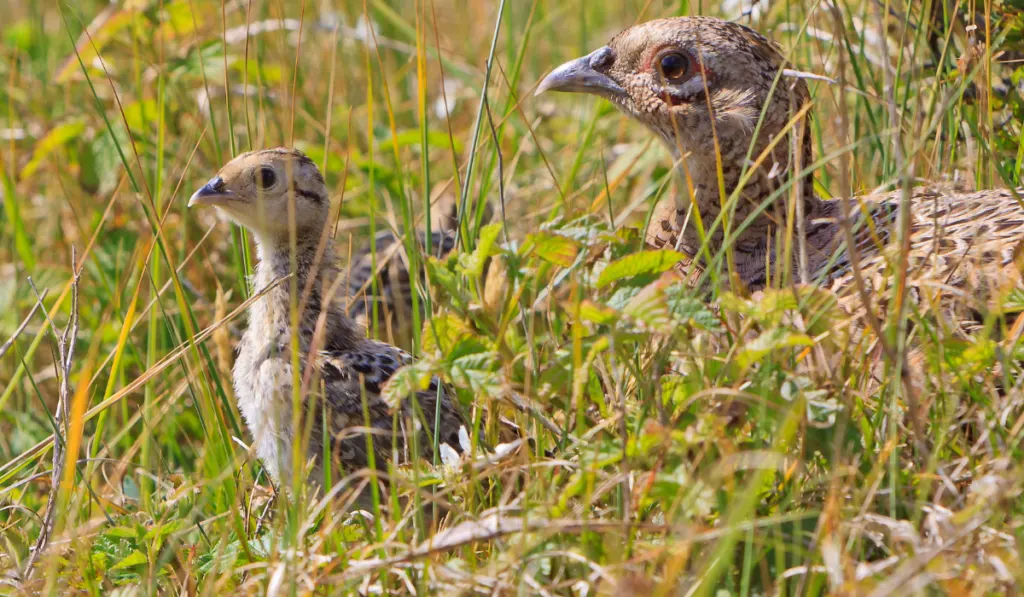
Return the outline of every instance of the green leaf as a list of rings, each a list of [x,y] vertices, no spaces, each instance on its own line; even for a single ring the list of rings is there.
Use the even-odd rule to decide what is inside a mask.
[[[737,363],[744,368],[762,359],[773,351],[779,349],[800,346],[813,346],[813,340],[805,334],[796,333],[782,328],[775,328],[762,333],[759,337],[747,344],[737,356]]]
[[[390,408],[396,408],[407,398],[427,389],[433,376],[431,364],[426,360],[419,360],[412,364],[402,367],[395,372],[381,391],[381,397]]]
[[[3,191],[2,202],[5,214],[12,224],[15,250],[25,269],[29,272],[33,271],[36,263],[34,253],[26,232],[24,222],[21,216],[13,182],[7,172],[3,169],[2,174]]]
[[[494,254],[494,246],[502,227],[502,223],[494,223],[481,228],[478,244],[472,254],[468,255],[460,255],[459,264],[465,274],[473,278],[479,278],[483,273],[484,267],[488,258]]]
[[[615,310],[596,303],[590,300],[585,300],[581,302],[579,314],[581,320],[603,325],[608,325],[614,323],[619,316]]]
[[[7,45],[14,47],[24,52],[29,53],[36,41],[35,29],[29,20],[25,19],[16,22],[4,30],[4,40]]]
[[[135,550],[112,567],[109,569],[112,571],[121,570],[132,567],[146,565],[148,560],[145,554],[138,550]]]
[[[675,319],[680,322],[690,324],[698,328],[710,331],[720,331],[722,327],[721,320],[718,315],[708,308],[705,302],[691,295],[692,290],[682,284],[675,284],[666,288],[664,292],[667,305],[670,312]]]
[[[424,322],[423,328],[421,349],[423,354],[439,353],[446,353],[462,338],[476,333],[471,326],[451,312],[436,314]]]
[[[467,387],[477,394],[496,394],[500,381],[496,372],[498,364],[498,356],[477,338],[468,338],[461,341],[455,346],[447,357],[453,379],[461,386]]]
[[[547,261],[563,267],[570,267],[575,260],[580,248],[580,244],[567,237],[546,232],[538,232],[527,236],[527,245],[532,243],[534,252],[541,258]]]
[[[653,275],[662,273],[668,270],[686,257],[682,254],[673,250],[664,249],[655,251],[644,251],[629,255],[610,264],[602,271],[597,282],[597,288],[603,288],[616,281],[641,275]]]
[[[178,532],[186,527],[186,522],[179,519],[163,524],[159,524],[148,530],[144,538],[148,540],[159,537],[165,537],[171,534]]]
[[[1024,311],[1024,290],[1017,288],[1013,288],[1002,303],[1002,308],[1005,313],[1016,313]]]
[[[103,532],[104,536],[128,539],[137,539],[139,535],[138,531],[134,527],[118,526],[106,530]]]
[[[20,178],[24,180],[32,176],[46,158],[50,156],[52,153],[80,135],[85,129],[85,121],[74,120],[57,126],[51,130],[40,140],[36,144],[31,159],[21,171]]]
[[[446,261],[445,263],[432,256],[428,256],[424,264],[431,283],[444,289],[447,293],[453,297],[459,297],[461,294],[461,286],[457,277],[453,272],[448,269]]]
[[[138,134],[142,134],[146,125],[155,127],[157,119],[157,102],[151,98],[146,100],[133,102],[125,104],[123,110],[123,115],[129,129]]]

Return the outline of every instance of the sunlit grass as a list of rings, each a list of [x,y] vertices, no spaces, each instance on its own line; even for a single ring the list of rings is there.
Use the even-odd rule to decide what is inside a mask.
[[[828,292],[776,290],[750,298],[721,293],[710,308],[688,288],[658,284],[673,255],[642,251],[644,227],[657,200],[679,193],[667,152],[605,102],[577,97],[533,97],[534,83],[553,66],[590,51],[633,22],[671,14],[721,14],[709,3],[367,1],[214,3],[166,0],[120,4],[15,2],[8,8],[3,26],[3,209],[0,213],[0,342],[37,309],[0,359],[0,565],[11,590],[105,594],[122,585],[150,593],[472,592],[541,594],[769,594],[872,593],[998,594],[1019,588],[1021,395],[1018,347],[1024,320],[984,312],[973,336],[955,333],[943,314],[913,303],[854,334]],[[376,493],[370,514],[343,512],[341,505],[370,474],[328,479],[338,490],[328,498],[307,492],[301,478],[277,494],[254,456],[233,396],[231,365],[247,306],[260,292],[247,284],[255,256],[243,231],[186,208],[187,197],[240,151],[291,143],[321,165],[332,193],[339,256],[369,247],[376,233],[431,226],[431,199],[446,193],[460,202],[460,251],[441,262],[404,234],[404,257],[430,281],[417,293],[410,339],[372,328],[373,336],[403,341],[420,359],[415,371],[440,375],[453,384],[479,431],[473,461],[390,467],[391,490]],[[911,27],[899,19],[905,7],[871,1],[841,2],[838,8],[779,0],[765,4],[749,22],[781,43],[798,67],[831,76],[837,84],[813,83],[814,176],[820,194],[842,197],[924,181],[976,188],[1018,186],[1024,152],[1020,7],[1010,0],[950,4],[931,29],[920,22],[934,4],[912,5]],[[481,447],[505,443],[502,416],[531,439],[486,462]],[[78,323],[68,379],[60,365],[61,337],[74,311]],[[922,375],[909,387],[895,349]],[[744,222],[703,222],[735,232]],[[494,223],[482,218],[487,203],[495,207]]]

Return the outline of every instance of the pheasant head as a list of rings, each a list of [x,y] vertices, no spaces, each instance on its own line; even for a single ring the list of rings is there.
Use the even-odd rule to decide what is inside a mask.
[[[611,100],[619,109],[651,130],[671,151],[688,192],[676,202],[675,233],[679,232],[687,205],[686,194],[696,203],[706,228],[721,211],[724,200],[739,190],[733,220],[740,223],[788,179],[796,149],[801,157],[801,170],[810,165],[810,138],[805,134],[799,143],[792,143],[794,130],[806,130],[796,118],[810,98],[804,80],[790,76],[784,56],[775,44],[746,26],[709,17],[682,17],[650,21],[628,28],[596,51],[557,67],[538,85],[537,94],[550,90],[592,94]],[[799,193],[808,200],[814,200],[809,177],[798,182]],[[760,219],[751,223],[751,232],[761,234],[770,222]],[[711,241],[720,240],[721,226]],[[721,166],[722,184],[717,176]]]
[[[189,205],[211,205],[239,225],[252,231],[261,242],[270,246],[287,246],[292,230],[297,242],[318,241],[327,221],[330,208],[329,196],[322,176],[314,163],[300,151],[286,148],[278,148],[245,153],[231,160],[208,182],[191,196]]]

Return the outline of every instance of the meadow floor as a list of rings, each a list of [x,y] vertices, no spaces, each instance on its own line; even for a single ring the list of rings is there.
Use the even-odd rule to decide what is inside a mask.
[[[2,11],[0,343],[0,406],[0,592],[20,594],[337,594],[341,593],[767,595],[997,595],[1024,590],[1021,442],[1024,429],[1021,292],[978,311],[970,327],[922,305],[886,311],[876,328],[853,328],[825,291],[772,290],[750,297],[714,290],[712,307],[685,286],[658,286],[666,253],[642,252],[644,226],[657,200],[680,193],[668,153],[644,130],[598,98],[532,93],[549,69],[593,50],[632,23],[663,16],[703,14],[740,18],[781,44],[798,67],[838,81],[811,81],[816,186],[826,196],[893,188],[901,182],[942,183],[969,189],[1019,187],[1024,150],[1024,7],[1019,0],[914,1],[864,0],[766,0],[742,18],[743,1],[458,0],[148,0],[57,2],[10,0]],[[370,512],[345,512],[338,503],[366,474],[342,484],[334,500],[307,492],[303,483],[276,493],[255,456],[234,399],[231,375],[255,253],[246,234],[209,213],[186,209],[188,197],[240,151],[281,145],[299,147],[323,168],[336,210],[339,254],[361,249],[379,230],[409,230],[423,221],[428,199],[451,194],[466,201],[464,244],[452,259],[429,262],[429,316],[400,342],[421,359],[416,371],[444,377],[484,432],[471,457],[390,468],[391,487]],[[498,445],[501,418],[514,422],[530,440]],[[448,516],[430,521],[434,499],[448,504]],[[485,202],[498,207],[493,222],[483,219]],[[514,391],[530,408],[508,401]]]

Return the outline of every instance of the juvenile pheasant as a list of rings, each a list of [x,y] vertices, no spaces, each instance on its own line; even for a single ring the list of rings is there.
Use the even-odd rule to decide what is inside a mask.
[[[345,276],[337,266],[328,223],[329,198],[324,179],[313,162],[297,150],[271,149],[241,155],[226,164],[215,177],[192,195],[188,205],[210,205],[255,235],[258,259],[253,287],[257,293],[266,292],[249,307],[249,323],[241,341],[233,373],[238,406],[252,434],[256,453],[276,481],[289,483],[294,469],[306,463],[293,461],[293,446],[304,439],[302,430],[293,427],[293,382],[299,380],[302,411],[300,420],[311,432],[305,456],[317,459],[312,480],[324,480],[321,455],[326,443],[335,469],[344,474],[371,465],[366,434],[371,434],[375,466],[385,468],[394,450],[402,461],[409,459],[412,429],[421,429],[417,437],[419,454],[431,458],[434,433],[439,434],[438,441],[460,451],[458,435],[464,420],[453,397],[433,381],[428,389],[402,402],[397,418],[380,394],[397,368],[410,362],[410,355],[391,345],[364,338],[362,329],[345,314]],[[292,371],[291,345],[293,333],[297,339],[299,372]],[[298,326],[292,327],[292,304],[298,305]],[[439,410],[439,426],[433,423]],[[328,434],[321,434],[325,422]]]
[[[883,292],[900,271],[897,245],[901,191],[853,199],[850,218],[854,247],[847,247],[842,202],[817,197],[808,168],[813,164],[811,140],[805,120],[809,94],[804,75],[790,70],[778,46],[744,25],[707,17],[653,20],[627,29],[591,54],[559,66],[538,85],[537,94],[550,90],[594,94],[605,98],[656,135],[673,154],[685,194],[658,205],[646,237],[652,247],[673,247],[698,261],[680,266],[693,279],[703,266],[725,267],[722,248],[731,244],[738,281],[751,290],[793,282],[817,282],[849,295],[855,265],[873,292]],[[1024,236],[1024,211],[1016,193],[1008,189],[956,194],[928,188],[909,189],[910,218],[908,283],[919,290],[929,287],[932,293],[957,293],[990,299],[1021,284],[1021,274],[1013,262],[1013,252]],[[729,221],[729,238],[723,233],[723,211]],[[788,240],[787,222],[793,222],[791,244]],[[723,185],[717,176],[720,159]],[[702,241],[698,218],[707,239]],[[786,211],[792,205],[795,221]]]

